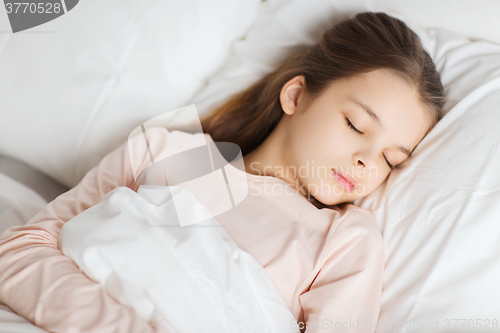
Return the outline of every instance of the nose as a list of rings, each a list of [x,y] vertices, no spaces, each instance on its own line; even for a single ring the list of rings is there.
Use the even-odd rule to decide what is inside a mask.
[[[369,151],[365,153],[357,153],[353,155],[353,161],[352,159],[353,166],[356,171],[356,172],[360,172],[366,176],[364,177],[371,177],[371,172],[373,172],[373,170],[377,170],[376,165],[376,157],[375,153]]]
[[[372,157],[371,156],[369,153],[365,154],[359,153],[355,153],[353,156],[353,162],[354,168],[359,169],[364,169],[370,165],[371,164],[370,162]]]

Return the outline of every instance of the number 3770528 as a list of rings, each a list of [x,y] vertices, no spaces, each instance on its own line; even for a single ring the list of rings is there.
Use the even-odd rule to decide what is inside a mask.
[[[8,13],[42,13],[59,13],[63,10],[60,3],[51,3],[49,2],[45,3],[41,2],[33,3],[35,2],[27,3],[10,3],[8,2],[4,4]]]

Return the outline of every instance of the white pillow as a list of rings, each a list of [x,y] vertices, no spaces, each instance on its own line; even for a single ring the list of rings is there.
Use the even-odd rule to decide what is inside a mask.
[[[16,158],[49,175],[68,187],[73,187],[108,153],[122,144],[137,125],[160,114],[186,105],[196,92],[204,87],[207,79],[216,74],[226,59],[232,42],[242,37],[253,21],[260,0],[235,1],[231,0],[206,1],[202,0],[152,2],[111,0],[105,1],[87,0],[79,2],[69,13],[49,22],[17,34],[0,34],[1,59],[0,64],[0,154]],[[3,8],[0,12],[0,30],[9,31],[10,27],[6,12]]]
[[[459,33],[470,39],[481,40],[485,40],[500,44],[500,20],[497,19],[500,15],[500,3],[496,0],[483,0],[479,1],[461,0],[394,0],[370,0],[376,4],[378,8],[403,15],[407,18],[423,26],[428,27],[441,28]]]
[[[406,21],[420,36],[423,44],[436,63],[450,101],[446,106],[447,115],[421,143],[411,159],[396,169],[381,187],[366,198],[354,202],[373,213],[386,243],[386,268],[378,332],[394,332],[388,325],[402,325],[400,331],[410,331],[413,324],[416,333],[426,331],[430,321],[432,329],[438,319],[436,332],[457,331],[463,320],[458,323],[452,319],[470,319],[465,326],[470,331],[480,325],[494,328],[492,321],[500,311],[500,289],[497,282],[500,276],[500,263],[498,259],[500,200],[500,130],[500,46],[482,41],[473,42],[455,33],[440,29],[420,29],[413,20],[398,14],[385,11],[389,14]],[[245,39],[234,44],[234,56],[228,66],[211,81],[192,101],[200,112],[204,113],[274,69],[297,44],[311,45],[317,41],[322,33],[333,24],[362,11],[383,11],[381,7],[362,1],[278,1],[269,0],[258,15],[256,23],[248,32]],[[474,9],[475,3],[470,3],[470,10]]]
[[[219,74],[210,79],[208,86],[200,91],[191,101],[196,104],[198,111],[203,114],[226,100],[233,94],[240,91],[270,72],[292,52],[298,43],[312,46],[326,29],[358,12],[369,11],[382,11],[404,20],[412,29],[420,26],[441,28],[458,32],[469,38],[489,40],[500,44],[500,22],[497,18],[500,14],[500,2],[493,0],[485,0],[478,2],[471,2],[467,0],[407,0],[403,1],[395,0],[266,0],[261,5],[253,26],[248,31],[244,39],[236,41],[232,47],[232,56]],[[427,49],[432,45],[426,45]]]

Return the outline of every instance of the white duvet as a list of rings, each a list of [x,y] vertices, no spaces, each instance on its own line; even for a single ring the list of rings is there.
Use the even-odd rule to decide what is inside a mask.
[[[147,186],[141,185],[137,193],[127,187],[118,187],[107,194],[101,202],[78,215],[66,223],[61,230],[60,240],[63,253],[73,259],[90,278],[102,284],[106,291],[122,303],[131,307],[148,322],[163,326],[171,332],[261,332],[297,332],[294,318],[266,271],[253,257],[235,244],[216,220],[188,189],[180,186]],[[176,215],[182,209],[183,219],[187,214],[200,222],[184,227],[180,226]]]

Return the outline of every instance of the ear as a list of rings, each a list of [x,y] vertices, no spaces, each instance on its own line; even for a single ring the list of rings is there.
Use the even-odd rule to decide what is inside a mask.
[[[287,115],[292,115],[296,113],[300,98],[304,98],[305,92],[305,77],[302,75],[300,75],[295,77],[290,80],[282,87],[280,95],[280,102],[283,110]]]

